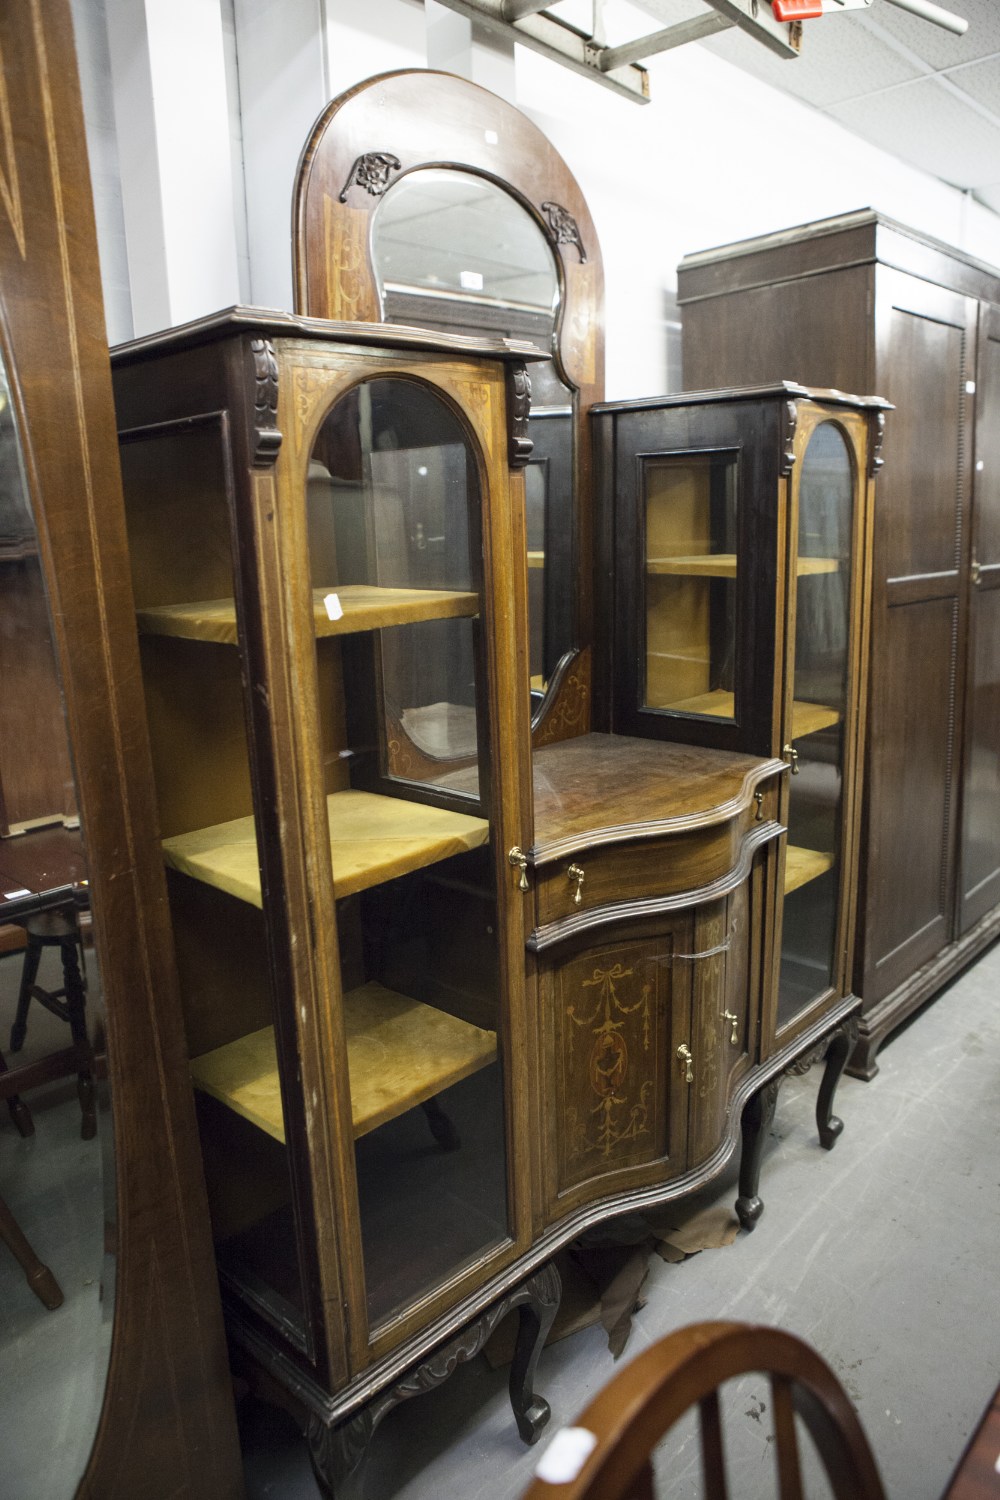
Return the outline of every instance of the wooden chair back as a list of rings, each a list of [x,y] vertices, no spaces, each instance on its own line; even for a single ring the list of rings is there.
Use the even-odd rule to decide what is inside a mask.
[[[875,1461],[854,1409],[837,1378],[818,1354],[796,1336],[774,1328],[729,1322],[703,1322],[674,1332],[637,1357],[604,1388],[579,1417],[575,1427],[596,1437],[596,1444],[571,1478],[573,1441],[567,1441],[567,1471],[560,1479],[535,1478],[523,1500],[654,1500],[653,1448],[687,1410],[699,1408],[703,1485],[706,1500],[727,1500],[736,1493],[726,1481],[720,1387],[730,1380],[752,1372],[770,1376],[779,1500],[803,1500],[802,1473],[794,1418],[797,1413],[811,1436],[827,1474],[834,1500],[886,1500]],[[564,1438],[557,1433],[540,1465],[543,1474],[551,1468],[552,1446]],[[577,1452],[585,1451],[591,1440],[585,1436],[576,1443]]]

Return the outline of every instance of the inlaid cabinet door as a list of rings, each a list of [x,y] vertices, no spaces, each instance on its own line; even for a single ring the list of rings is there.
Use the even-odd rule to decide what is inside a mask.
[[[695,1080],[692,1062],[691,1005],[693,923],[690,912],[661,918],[629,933],[612,932],[603,940],[566,952],[539,972],[544,1032],[550,1039],[547,1098],[549,1206],[560,1211],[624,1187],[665,1180],[683,1171],[686,1159],[688,1103]]]
[[[756,1007],[751,1006],[751,946],[749,882],[744,882],[728,896],[699,909],[695,930],[695,951],[689,961],[692,973],[693,1040],[692,1044],[694,1081],[692,1093],[688,1157],[692,1167],[705,1159],[717,1147],[724,1128],[727,1106],[735,1078],[746,1070],[755,1040]]]
[[[981,311],[977,373],[975,466],[973,486],[972,541],[966,705],[965,771],[960,850],[958,932],[963,934],[1000,901],[1000,759],[996,753],[1000,735],[1000,418],[1000,306],[984,306]]]

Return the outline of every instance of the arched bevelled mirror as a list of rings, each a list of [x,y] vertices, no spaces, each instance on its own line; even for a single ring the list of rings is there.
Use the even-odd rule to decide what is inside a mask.
[[[0,1041],[9,1069],[0,1075],[34,1116],[35,1136],[24,1136],[3,1108],[0,1190],[38,1260],[51,1271],[63,1302],[49,1311],[25,1282],[9,1217],[0,1215],[4,1318],[0,1342],[5,1407],[0,1425],[0,1491],[23,1500],[120,1500],[183,1493],[231,1499],[241,1491],[232,1402],[179,1016],[128,580],[119,464],[83,121],[68,4],[0,6],[0,368],[3,378],[0,417],[0,760],[4,819],[0,841],[0,934],[37,919],[43,952],[37,982],[50,995],[85,971],[85,1009],[93,1023],[102,1000],[108,1048],[76,1049],[72,1026],[32,996],[23,1036],[16,1004],[24,952],[6,956]],[[94,1138],[91,1089],[74,1087],[90,1061],[90,1080],[106,1080],[111,1107]],[[89,905],[95,947],[83,964],[72,918]],[[114,1128],[114,1152],[104,1160],[104,1198],[99,1157]],[[70,926],[65,962],[57,919]]]
[[[49,622],[46,585],[6,368],[0,357],[0,1095],[6,1106],[0,1115],[0,1290],[4,1311],[0,1366],[8,1371],[0,1445],[6,1487],[24,1500],[70,1500],[94,1442],[108,1363],[113,1295],[103,1300],[105,1222],[101,1146],[112,1144],[106,1117],[98,1140],[94,1088],[95,1059],[86,1024],[100,1013],[99,976],[93,951],[84,956],[84,934],[89,931],[84,856],[58,671]],[[39,1426],[59,1431],[60,1439],[40,1467],[37,1440]]]
[[[589,727],[592,614],[590,567],[591,481],[585,412],[603,393],[603,274],[595,232],[583,196],[560,155],[528,118],[496,96],[457,77],[423,70],[380,75],[332,102],[318,122],[305,149],[296,188],[296,310],[310,316],[403,323],[458,333],[529,338],[553,358],[533,368],[529,436],[534,447],[525,473],[530,670],[535,744],[573,734]]]

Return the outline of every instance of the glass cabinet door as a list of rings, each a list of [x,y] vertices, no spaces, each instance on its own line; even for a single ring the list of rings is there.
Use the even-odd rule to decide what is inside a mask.
[[[497,953],[498,912],[493,864],[488,721],[490,703],[480,622],[484,605],[478,473],[471,442],[457,416],[431,388],[403,378],[382,378],[356,385],[332,406],[313,444],[308,483],[308,523],[323,761],[340,956],[368,1321],[375,1326],[510,1238]]]
[[[824,421],[812,432],[801,464],[794,557],[794,647],[789,738],[784,751],[792,763],[778,1011],[779,1028],[804,1012],[835,983],[842,844],[844,764],[848,682],[855,468],[848,443],[838,425]]]
[[[738,557],[737,544],[736,454],[723,452],[650,457],[643,461],[644,538],[642,587],[644,600],[645,646],[639,704],[644,708],[734,721],[737,715],[735,672]]]

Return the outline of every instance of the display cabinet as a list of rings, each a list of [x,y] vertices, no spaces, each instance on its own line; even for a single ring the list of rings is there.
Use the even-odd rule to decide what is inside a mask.
[[[866,676],[873,487],[887,402],[783,385],[622,403],[598,407],[595,418],[604,485],[604,550],[613,589],[614,637],[606,663],[616,731],[783,758],[790,766],[778,815],[786,830],[775,924],[775,980],[762,1019],[762,1057],[791,1057],[805,1031],[826,1016],[831,1029],[857,1008],[850,980],[858,883],[858,837]]]
[[[773,988],[785,762],[740,746],[703,747],[584,730],[532,746],[528,606],[528,345],[237,310],[118,349],[113,358],[135,603],[169,894],[216,1249],[233,1348],[244,1369],[302,1420],[322,1485],[339,1496],[351,1490],[372,1431],[394,1404],[438,1384],[516,1307],[521,1317],[510,1390],[520,1435],[533,1441],[549,1413],[532,1388],[536,1360],[559,1298],[553,1251],[603,1218],[677,1198],[716,1176],[737,1146],[746,1108],[775,1074]],[[840,1012],[804,1004],[790,1023],[801,1047],[820,1041]],[[756,1198],[756,1136],[743,1151]],[[836,1065],[824,1094],[828,1129]]]
[[[1000,933],[1000,703],[997,696],[996,591],[1000,577],[1000,490],[995,459],[1000,383],[1000,270],[868,209],[687,256],[678,270],[685,382],[692,387],[772,380],[790,373],[810,384],[879,392],[895,403],[874,530],[871,679],[869,692],[860,925],[854,984],[865,1005],[851,1070],[870,1079],[882,1041]]]

